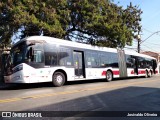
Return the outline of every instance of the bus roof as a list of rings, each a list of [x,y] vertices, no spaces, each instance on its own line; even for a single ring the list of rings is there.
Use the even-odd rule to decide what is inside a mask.
[[[27,37],[19,41],[13,45],[13,47],[18,44],[24,41],[31,41],[35,40],[36,41],[43,41],[50,44],[54,44],[56,43],[58,45],[62,45],[71,47],[75,47],[85,49],[95,50],[104,51],[112,52],[117,53],[117,49],[115,48],[102,47],[90,45],[89,44],[85,44],[71,41],[60,39],[52,37],[44,36],[29,36],[31,37]],[[155,59],[156,58],[147,55],[138,53],[134,51],[124,50],[125,52],[125,54],[138,56],[147,58],[151,59]]]
[[[58,45],[73,47],[85,49],[96,50],[104,51],[115,52],[116,54],[117,50],[118,49],[112,48],[102,47],[90,45],[88,44],[81,43],[65,40],[52,37],[44,36],[30,36],[32,37],[28,37],[21,40],[14,45],[16,45],[24,41],[32,41],[34,40],[39,41],[43,41],[50,44],[54,44],[56,43]]]
[[[156,59],[156,58],[143,54],[139,53],[135,51],[133,51],[125,50],[125,54],[129,55],[133,55],[141,57],[144,57],[150,59]]]

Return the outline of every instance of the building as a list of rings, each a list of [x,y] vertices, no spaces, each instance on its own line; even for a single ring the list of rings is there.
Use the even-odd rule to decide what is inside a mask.
[[[148,55],[157,59],[157,62],[160,62],[160,53],[153,52],[149,51],[146,51],[141,53],[144,54]]]

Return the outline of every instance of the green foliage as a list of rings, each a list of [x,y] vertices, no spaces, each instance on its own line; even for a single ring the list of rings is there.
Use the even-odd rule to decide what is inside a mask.
[[[126,44],[131,45],[134,37],[137,33],[139,26],[139,19],[136,18],[140,17],[139,11],[137,6],[132,7],[134,6],[131,5],[126,8],[128,9],[123,9],[115,4],[111,3],[110,1],[104,0],[75,0],[70,0],[69,3],[70,8],[71,12],[71,22],[70,27],[67,32],[68,33],[68,38],[72,40],[74,38],[78,41],[84,42],[87,43],[94,45],[105,46],[114,47],[118,47],[123,48]]]
[[[131,4],[125,9],[113,3],[109,0],[46,0],[2,0],[0,3],[0,13],[1,11],[0,18],[0,42],[7,45],[10,41],[14,34],[15,39],[33,35],[39,35],[43,33],[43,35],[55,37],[70,40],[75,40],[79,42],[83,42],[89,44],[101,46],[118,47],[123,48],[126,44],[131,45],[132,41],[135,37],[141,30],[140,22],[140,18],[141,10],[139,10],[137,6],[132,6]],[[19,34],[15,37],[17,33]]]

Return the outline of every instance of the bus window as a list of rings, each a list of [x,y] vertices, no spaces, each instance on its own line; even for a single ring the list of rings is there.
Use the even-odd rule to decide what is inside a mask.
[[[57,53],[53,52],[45,52],[45,65],[52,65],[50,66],[54,65],[57,65]]]
[[[134,58],[130,55],[126,55],[126,60],[127,68],[133,68],[135,64],[135,58]]]
[[[108,67],[109,65],[109,58],[107,57],[109,57],[107,53],[100,53],[100,61],[101,65],[100,63],[101,67]]]
[[[100,54],[101,67],[109,67],[118,68],[118,58],[117,53],[103,52],[101,53]]]
[[[73,64],[72,60],[72,56],[71,49],[63,47],[59,47],[58,55],[58,59],[59,65],[65,66],[69,66],[73,65],[72,62]]]
[[[99,67],[99,58],[97,57],[98,53],[99,52],[91,51],[87,51],[86,54],[86,62],[88,67]]]
[[[34,52],[34,62],[41,63],[42,61],[42,51],[36,50]]]
[[[109,58],[108,56],[109,60],[109,66],[114,68],[118,68],[119,67],[118,64],[118,58],[117,53],[108,53]]]
[[[45,65],[48,65],[53,66],[58,65],[57,62],[58,64],[57,59],[58,58],[57,54],[58,56],[57,51],[57,47],[55,45],[51,44],[45,44],[44,47],[45,61]]]

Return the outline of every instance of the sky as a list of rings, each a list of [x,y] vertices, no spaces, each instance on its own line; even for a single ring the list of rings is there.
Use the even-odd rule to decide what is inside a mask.
[[[125,9],[132,1],[132,5],[134,6],[137,5],[143,12],[141,16],[142,20],[141,22],[142,28],[141,39],[142,41],[145,40],[141,45],[141,51],[151,51],[155,52],[160,53],[160,0],[114,0],[114,3],[118,3],[119,6],[123,6]],[[137,42],[135,39],[133,42],[133,45],[130,47],[128,48],[137,48]],[[128,47],[127,45],[126,47]]]

